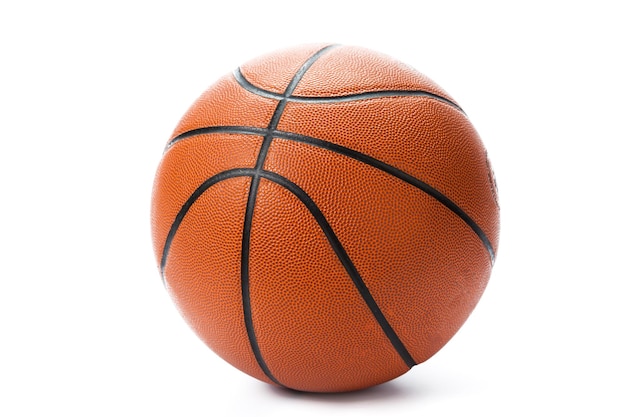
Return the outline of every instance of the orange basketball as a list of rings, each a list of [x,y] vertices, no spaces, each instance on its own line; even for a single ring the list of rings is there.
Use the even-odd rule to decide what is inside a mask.
[[[270,54],[253,60],[220,79],[193,104],[171,136],[157,172],[153,190],[152,223],[154,248],[164,284],[187,322],[213,351],[243,372],[268,383],[300,391],[333,392],[356,390],[391,380],[432,356],[457,332],[475,306],[487,284],[498,246],[499,212],[495,185],[483,143],[462,109],[442,88],[416,70],[384,55],[356,47],[332,45],[308,45]]]

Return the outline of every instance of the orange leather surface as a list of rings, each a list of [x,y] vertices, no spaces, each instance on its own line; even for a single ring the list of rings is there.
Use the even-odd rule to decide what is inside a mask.
[[[195,102],[175,130],[157,172],[153,191],[152,222],[154,249],[166,287],[188,323],[212,350],[239,369],[263,381],[298,390],[322,392],[347,391],[368,387],[394,378],[436,353],[458,330],[478,302],[488,281],[499,238],[499,213],[485,149],[474,127],[448,94],[428,78],[408,66],[382,54],[350,46],[308,45],[259,57],[241,66],[240,73],[255,91],[249,91],[232,74],[222,78]],[[341,97],[380,91],[397,91],[387,96]],[[291,84],[293,97],[282,96]],[[333,97],[338,100],[314,100]]]

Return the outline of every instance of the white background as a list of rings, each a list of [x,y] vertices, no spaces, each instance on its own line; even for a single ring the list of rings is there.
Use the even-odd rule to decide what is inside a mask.
[[[625,220],[624,186],[626,67],[624,63],[626,32],[620,2],[599,1],[453,2],[345,1],[171,2],[3,1],[0,17],[0,416],[268,415],[333,416],[583,415],[626,416],[624,343]],[[463,106],[489,150],[501,193],[502,221],[500,252],[487,291],[465,326],[436,356],[394,381],[366,391],[341,395],[294,394],[270,387],[237,371],[206,348],[183,322],[162,285],[151,248],[149,214],[152,180],[165,143],[185,109],[217,78],[257,55],[296,44],[321,41],[358,45],[387,53],[417,68],[440,84]]]

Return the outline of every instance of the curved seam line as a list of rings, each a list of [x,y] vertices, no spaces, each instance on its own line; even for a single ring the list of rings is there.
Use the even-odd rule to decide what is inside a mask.
[[[286,189],[298,198],[314,218],[323,232],[332,249],[364,301],[395,350],[410,369],[416,363],[382,312],[349,256],[322,212],[309,195],[300,187],[286,178],[270,171],[262,170],[258,175]],[[184,218],[195,202],[211,187],[225,180],[240,177],[251,177],[255,175],[255,170],[250,168],[238,168],[219,173],[206,180],[195,190],[182,207],[170,228],[161,257],[161,276],[165,282],[165,268],[171,244]],[[272,376],[273,382],[282,385]],[[261,357],[266,368],[268,366]]]
[[[276,131],[273,136],[280,138],[297,141],[326,149],[362,162],[389,174],[421,190],[435,199],[451,211],[468,225],[481,241],[489,255],[492,266],[495,260],[495,253],[491,244],[485,233],[471,217],[460,207],[444,194],[432,186],[391,165],[362,153],[349,148],[319,139],[303,135],[299,135],[288,132]]]
[[[395,331],[382,312],[361,276],[338,238],[322,212],[309,195],[301,188],[296,184],[284,177],[272,172],[264,170],[259,175],[264,178],[281,186],[289,191],[300,200],[315,219],[333,250],[364,301],[393,347],[409,368],[417,364],[416,363]]]
[[[435,99],[449,105],[464,114],[464,110],[455,102],[440,95],[423,90],[379,90],[336,96],[304,96],[292,95],[287,97],[278,93],[263,89],[254,85],[244,77],[239,67],[233,73],[234,78],[242,88],[249,92],[262,97],[278,100],[286,100],[291,102],[312,103],[316,104],[348,102],[378,98],[393,97],[412,97],[410,96],[425,97]]]
[[[391,175],[419,189],[434,198],[450,210],[468,225],[481,241],[489,255],[492,266],[495,261],[495,252],[487,235],[468,214],[449,198],[432,186],[389,164],[352,149],[317,138],[283,131],[273,131],[273,137],[300,142],[319,147],[354,159],[378,169]],[[188,137],[196,135],[214,133],[233,133],[253,135],[263,135],[268,133],[267,129],[239,126],[217,126],[197,129],[182,134],[172,139],[171,144]]]
[[[263,373],[273,382],[278,385],[283,386],[272,373],[262,355],[254,327],[252,316],[250,289],[250,274],[249,270],[251,238],[252,220],[257,197],[257,193],[260,181],[257,167],[252,171],[252,178],[247,201],[242,234],[241,259],[241,271],[240,269],[242,303],[244,322],[251,349],[256,360]]]
[[[165,241],[161,256],[160,265],[162,281],[165,281],[165,268],[171,244],[184,218],[193,205],[202,195],[206,191],[212,186],[224,180],[244,176],[252,176],[255,170],[248,168],[236,168],[227,171],[223,171],[207,179],[199,186],[196,189],[186,201],[177,214],[171,226]]]
[[[195,202],[212,186],[224,180],[232,178],[246,176],[254,178],[258,171],[250,168],[239,168],[224,171],[213,176],[203,182],[192,194],[183,205],[179,211],[168,233],[162,254],[161,261],[161,274],[163,282],[165,283],[165,268],[171,244],[184,218]],[[250,340],[251,348],[259,366],[263,372],[270,380],[278,385],[283,386],[273,375],[270,371],[260,352],[253,329],[253,334],[248,336]],[[242,294],[244,306],[248,302],[247,309],[250,307],[249,287],[245,286],[242,278]],[[247,331],[250,332],[249,326],[251,326],[251,315],[244,315],[244,325]],[[246,242],[244,229],[242,233],[243,242]],[[250,198],[247,204],[246,211],[250,203]],[[249,245],[249,235],[247,240]],[[253,185],[251,181],[251,190]],[[243,268],[241,273],[243,276]],[[248,297],[244,296],[248,293]],[[244,249],[242,247],[242,254]]]
[[[286,88],[283,96],[276,106],[269,123],[260,149],[257,158],[248,195],[248,199],[244,216],[241,258],[241,279],[243,312],[246,330],[251,348],[259,366],[266,376],[277,385],[285,386],[276,379],[270,370],[262,355],[253,324],[250,294],[249,289],[250,278],[249,273],[250,244],[252,224],[260,179],[260,175],[273,138],[273,134],[287,104],[287,99],[292,93],[306,72],[324,53],[338,45],[329,45],[320,49],[310,56],[295,73]]]
[[[190,130],[180,134],[168,141],[164,150],[164,154],[166,152],[176,143],[187,138],[199,135],[217,133],[221,133],[240,134],[264,136],[268,134],[268,128],[260,128],[244,126],[210,126],[208,127],[202,127]]]

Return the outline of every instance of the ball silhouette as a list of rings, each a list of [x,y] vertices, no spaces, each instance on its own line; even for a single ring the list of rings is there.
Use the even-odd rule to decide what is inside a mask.
[[[185,320],[210,349],[239,370],[270,384],[301,391],[332,392],[359,390],[394,379],[435,354],[450,340],[474,309],[488,282],[497,251],[499,227],[499,211],[495,182],[483,143],[459,104],[434,82],[411,67],[385,55],[359,47],[336,45],[305,45],[272,53],[249,61],[208,88],[183,116],[167,144],[154,181],[151,218],[154,249],[163,282]]]

